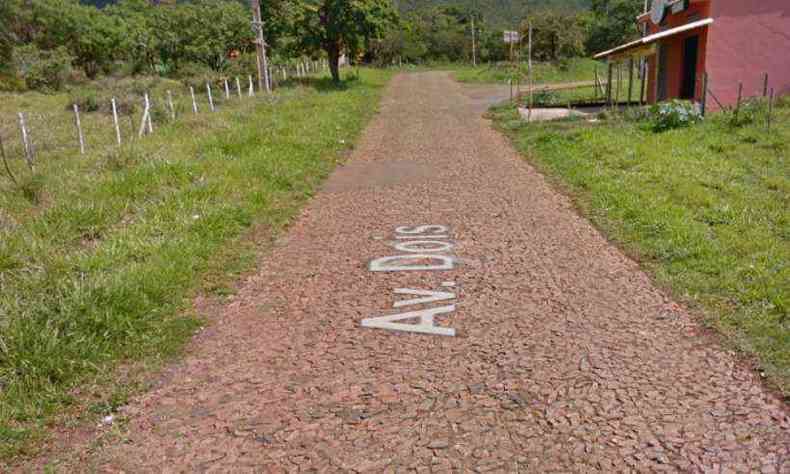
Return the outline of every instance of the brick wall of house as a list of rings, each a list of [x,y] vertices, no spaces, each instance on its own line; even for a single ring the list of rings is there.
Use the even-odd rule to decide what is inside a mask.
[[[713,0],[711,12],[715,22],[709,30],[706,67],[710,80],[710,87],[718,99],[726,105],[737,102],[738,81],[742,81],[744,85],[744,95],[748,96],[762,94],[764,73],[769,73],[769,83],[780,94],[790,94],[790,0]]]

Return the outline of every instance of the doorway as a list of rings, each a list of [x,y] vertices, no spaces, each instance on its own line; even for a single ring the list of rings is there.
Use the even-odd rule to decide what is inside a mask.
[[[699,46],[699,36],[695,35],[685,39],[683,43],[683,72],[680,98],[692,101],[695,97],[697,78],[697,69]]]

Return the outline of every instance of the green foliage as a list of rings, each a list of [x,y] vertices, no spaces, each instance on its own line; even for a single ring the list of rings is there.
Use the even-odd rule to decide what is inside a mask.
[[[689,101],[679,100],[674,100],[653,105],[650,109],[650,116],[653,130],[657,132],[661,132],[689,126],[702,120],[701,112],[697,106]]]
[[[54,49],[41,51],[34,43],[14,48],[14,63],[29,89],[50,91],[57,91],[63,88],[71,72],[72,57],[63,45]]]
[[[363,46],[381,37],[387,27],[397,22],[397,16],[389,0],[303,0],[297,3],[299,8],[294,21],[295,35],[297,35],[297,47],[301,50],[315,53],[321,50],[325,51],[328,57],[333,80],[339,83],[339,59],[344,50],[349,50],[354,58],[363,50]]]
[[[479,13],[486,28],[496,32],[501,43],[501,29],[515,29],[531,13],[537,10],[548,8],[571,11],[577,11],[589,8],[591,0],[531,0],[527,1],[521,0],[401,0],[398,2],[402,14],[409,14],[415,12],[430,10],[436,7],[448,7],[463,11],[473,11]]]
[[[523,37],[527,38],[530,22],[533,29],[533,58],[542,61],[554,61],[581,56],[585,55],[585,46],[586,32],[585,17],[575,12],[562,11],[547,9],[536,12],[531,15],[522,23],[521,28]]]
[[[638,0],[592,0],[592,15],[588,17],[589,23],[589,33],[585,43],[587,51],[591,54],[607,50],[634,39],[638,38],[639,34],[635,20],[636,16],[642,13],[643,2]]]
[[[758,119],[767,115],[767,103],[759,98],[749,98],[741,102],[741,103],[736,109],[730,110],[725,112],[727,117],[728,123],[733,127],[741,127],[752,124],[758,121]]]

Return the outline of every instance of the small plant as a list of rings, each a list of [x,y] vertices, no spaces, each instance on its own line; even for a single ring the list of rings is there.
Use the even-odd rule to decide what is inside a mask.
[[[559,104],[559,98],[556,93],[549,90],[540,90],[535,93],[533,99],[535,105],[541,106],[546,106],[555,105]]]
[[[100,109],[102,100],[98,96],[96,91],[91,90],[79,89],[71,93],[69,103],[66,108],[71,111],[72,104],[76,104],[82,112],[94,112]]]
[[[766,104],[762,101],[756,98],[750,98],[740,103],[739,107],[728,114],[728,124],[733,127],[741,127],[755,123],[761,115],[765,115],[767,113],[766,108]]]
[[[652,122],[652,127],[654,131],[659,132],[687,127],[702,120],[702,114],[698,107],[694,104],[688,101],[676,100],[660,103],[655,105],[650,108],[650,115]]]

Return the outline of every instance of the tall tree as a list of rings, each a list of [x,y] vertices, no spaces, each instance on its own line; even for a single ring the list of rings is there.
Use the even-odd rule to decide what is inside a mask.
[[[638,37],[639,33],[635,18],[642,11],[644,4],[643,0],[593,0],[592,7],[592,18],[589,29],[589,35],[586,42],[587,50],[591,53],[604,51]]]
[[[369,39],[376,38],[384,32],[387,26],[397,21],[397,15],[389,0],[304,0],[298,3],[300,7],[295,23],[295,35],[301,49],[311,52],[322,50],[326,52],[329,62],[332,77],[335,82],[340,82],[339,65],[341,54],[347,50],[359,50]]]

